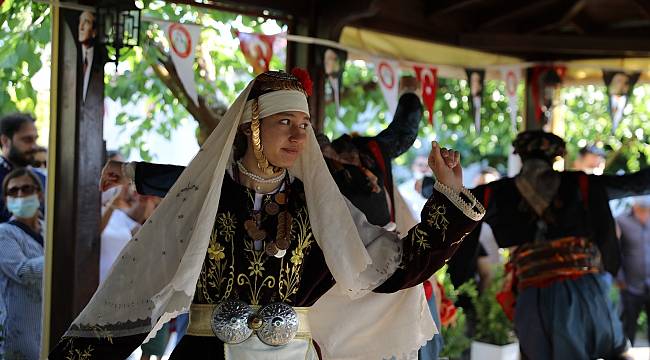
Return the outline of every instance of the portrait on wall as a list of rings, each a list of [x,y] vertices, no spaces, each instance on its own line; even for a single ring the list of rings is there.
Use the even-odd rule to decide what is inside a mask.
[[[474,123],[477,134],[480,134],[481,130],[481,119],[480,114],[484,89],[484,85],[485,71],[478,69],[466,69],[467,79],[470,90],[470,99],[469,103],[470,111],[474,119]]]
[[[603,79],[605,83],[609,100],[608,103],[608,110],[612,119],[612,133],[617,129],[623,118],[623,111],[633,93],[633,89],[641,74],[640,72],[632,73],[628,73],[620,71],[603,71]]]
[[[340,105],[340,94],[342,83],[342,76],[347,58],[347,52],[343,50],[332,48],[319,46],[318,58],[321,62],[321,65],[326,76],[326,80],[329,85],[333,99],[336,105],[337,113]]]
[[[78,40],[81,47],[82,80],[83,78],[82,100],[85,101],[90,75],[90,69],[92,68],[94,53],[95,38],[97,37],[96,20],[95,14],[89,11],[82,11],[79,17],[78,34]]]
[[[95,13],[87,10],[83,11],[65,10],[64,15],[65,20],[75,39],[77,47],[78,69],[78,82],[80,90],[79,94],[82,106],[85,103],[89,93],[101,92],[98,96],[103,97],[103,85],[94,84],[100,82],[103,84],[103,68],[105,61],[105,51],[101,51],[102,47],[97,43],[98,37],[98,21]]]

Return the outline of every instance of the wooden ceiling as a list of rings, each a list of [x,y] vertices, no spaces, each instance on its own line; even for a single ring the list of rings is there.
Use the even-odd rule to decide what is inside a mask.
[[[239,0],[235,1],[185,0],[176,0],[176,2],[223,9],[248,14],[282,18],[290,21],[301,20],[311,24],[327,22],[334,23],[330,28],[329,37],[337,40],[341,29],[347,25],[439,43],[513,56],[529,61],[564,60],[595,58],[650,57],[650,0],[331,0],[327,1],[311,0]]]

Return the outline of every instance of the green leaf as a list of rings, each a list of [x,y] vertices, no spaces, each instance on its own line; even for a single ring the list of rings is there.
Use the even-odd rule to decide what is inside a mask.
[[[6,13],[10,11],[11,10],[18,10],[16,9],[12,9],[12,6],[14,2],[13,0],[4,0],[4,1],[0,7],[0,13]]]

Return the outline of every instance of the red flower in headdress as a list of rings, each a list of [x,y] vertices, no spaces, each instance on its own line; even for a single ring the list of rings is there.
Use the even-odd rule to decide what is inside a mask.
[[[310,78],[309,74],[306,70],[299,68],[294,68],[291,72],[292,75],[298,78],[301,84],[307,95],[307,96],[311,96],[312,95],[313,87],[313,83],[311,79]]]

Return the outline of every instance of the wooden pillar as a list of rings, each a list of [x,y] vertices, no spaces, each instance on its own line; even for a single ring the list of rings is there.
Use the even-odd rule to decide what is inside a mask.
[[[55,345],[92,296],[98,285],[100,237],[99,229],[100,211],[99,175],[102,167],[104,149],[102,139],[104,51],[99,51],[99,45],[94,45],[92,61],[86,68],[90,73],[84,101],[82,92],[84,77],[78,31],[80,11],[58,9],[52,12],[53,38],[53,86],[50,151],[52,152],[48,182],[47,251],[46,266],[51,272],[46,280],[46,319],[50,321],[45,325],[49,331],[44,344],[44,353]]]
[[[309,103],[313,126],[318,131],[322,131],[325,111],[325,98],[324,94],[325,88],[325,75],[318,63],[316,47],[313,45],[294,42],[289,42],[287,48],[287,71],[291,71],[295,67],[299,67],[307,70],[313,82],[313,91],[312,95],[309,99]],[[318,20],[310,18],[297,18],[290,27],[290,33],[293,34],[313,37],[317,37]]]

